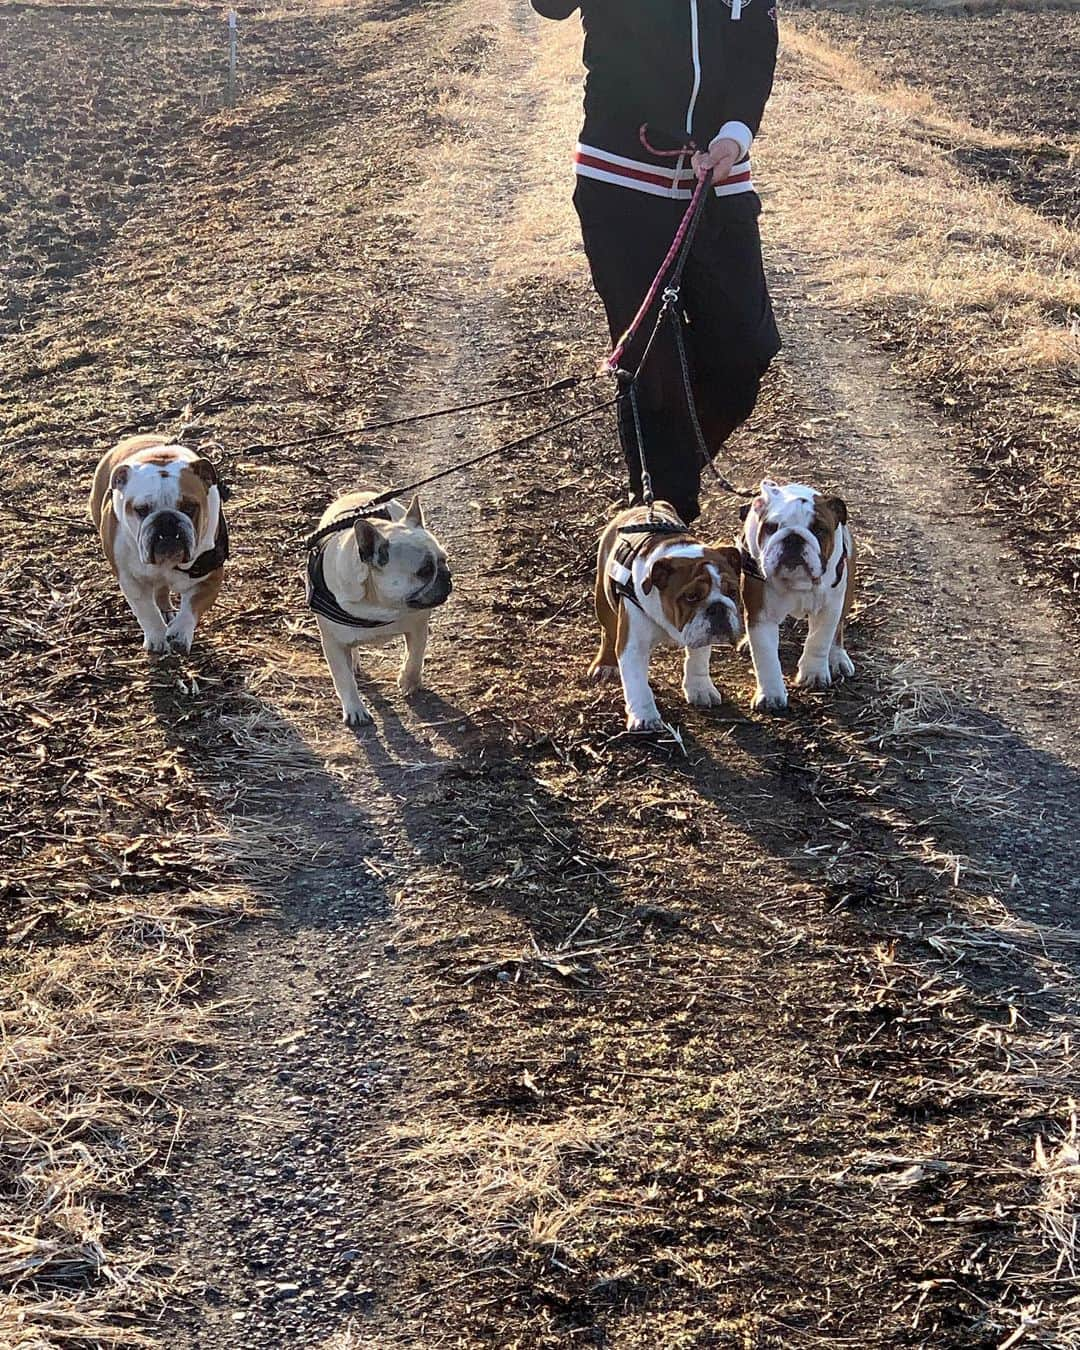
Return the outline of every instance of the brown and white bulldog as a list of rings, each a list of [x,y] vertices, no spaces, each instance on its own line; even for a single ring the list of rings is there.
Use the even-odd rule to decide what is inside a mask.
[[[217,472],[211,462],[193,450],[156,435],[139,435],[126,438],[99,460],[88,505],[104,551],[130,607],[142,629],[146,651],[189,653],[197,624],[216,599],[222,583],[224,563],[228,555],[228,539]],[[179,611],[171,613],[171,596],[180,596]]]
[[[787,694],[779,657],[779,626],[787,617],[807,617],[809,630],[798,665],[796,684],[813,690],[830,686],[835,678],[854,675],[855,667],[844,648],[844,622],[849,611],[854,589],[855,550],[845,502],[840,497],[826,497],[810,486],[793,483],[781,485],[768,478],[761,482],[758,495],[743,511],[742,550],[742,594],[747,635],[757,679],[752,704],[754,710],[777,711],[787,707]]]
[[[590,678],[602,680],[621,677],[629,732],[653,732],[664,726],[647,676],[653,647],[664,645],[685,648],[683,690],[688,704],[704,707],[721,705],[723,698],[710,677],[710,657],[714,644],[733,644],[742,632],[738,607],[740,555],[736,547],[710,547],[693,538],[671,505],[658,501],[651,515],[644,506],[622,511],[608,524],[599,541],[595,595],[596,614],[602,630],[599,650],[589,669]]]

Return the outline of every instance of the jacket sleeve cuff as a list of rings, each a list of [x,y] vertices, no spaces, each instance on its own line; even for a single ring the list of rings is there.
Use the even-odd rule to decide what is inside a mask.
[[[740,121],[731,120],[725,123],[709,144],[710,151],[719,139],[730,139],[736,142],[740,148],[740,159],[746,158],[749,154],[753,138],[753,134],[749,126]]]

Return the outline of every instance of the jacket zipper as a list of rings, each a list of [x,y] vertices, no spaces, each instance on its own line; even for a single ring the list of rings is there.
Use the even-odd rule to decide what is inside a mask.
[[[690,21],[691,29],[691,48],[694,73],[694,80],[686,116],[685,132],[688,136],[692,135],[693,123],[693,116],[700,88],[701,78],[698,15],[697,0],[689,0]]]
[[[691,51],[694,73],[694,79],[685,121],[685,131],[688,137],[692,135],[693,116],[700,88],[701,76],[697,0],[689,0],[689,11],[691,31]],[[673,181],[670,195],[674,197],[678,192],[677,183],[686,163],[686,155],[680,155],[676,163],[676,177]]]

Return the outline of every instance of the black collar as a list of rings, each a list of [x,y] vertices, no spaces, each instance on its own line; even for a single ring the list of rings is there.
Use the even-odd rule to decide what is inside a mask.
[[[764,581],[765,577],[757,561],[743,542],[739,547],[741,571],[744,576]]]
[[[842,536],[842,552],[837,564],[835,580],[830,587],[834,589],[839,586],[845,573],[847,556],[847,543],[846,534]]]
[[[229,537],[227,525],[223,514],[219,514],[219,520],[213,546],[196,556],[190,567],[178,568],[192,579],[198,580],[224,565],[229,556]]]

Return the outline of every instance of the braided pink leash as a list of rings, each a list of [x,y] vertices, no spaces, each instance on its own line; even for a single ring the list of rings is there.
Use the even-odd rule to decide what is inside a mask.
[[[663,283],[681,250],[691,223],[695,219],[701,197],[711,184],[712,176],[711,172],[697,182],[693,195],[668,251],[639,309],[628,327],[619,339],[610,355],[600,367],[600,373],[614,373],[618,371],[623,355],[652,307]],[[639,139],[644,148],[656,157],[679,158],[697,149],[693,141],[689,141],[676,150],[658,150],[649,143],[646,124],[639,129]]]

